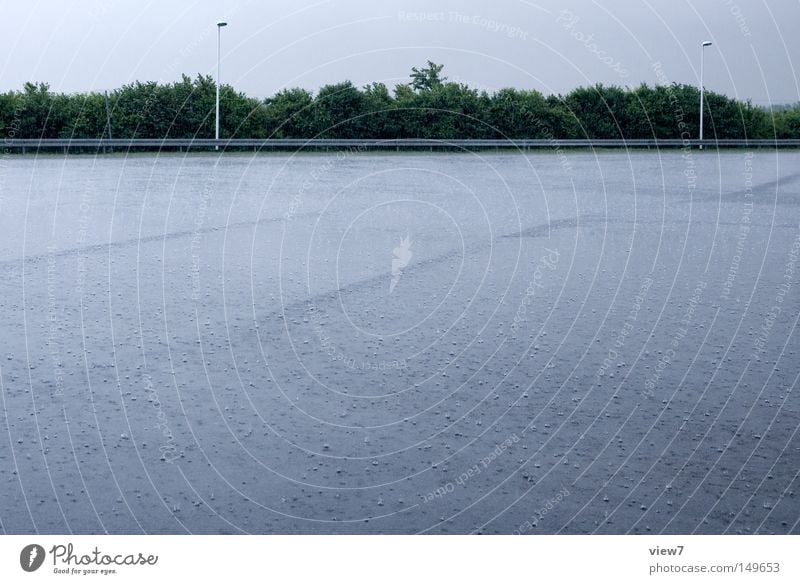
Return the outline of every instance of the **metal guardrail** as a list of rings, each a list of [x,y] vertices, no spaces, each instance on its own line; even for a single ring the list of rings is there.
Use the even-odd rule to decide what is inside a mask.
[[[461,140],[431,139],[228,139],[101,139],[6,139],[0,145],[3,149],[35,152],[45,150],[60,150],[67,153],[72,150],[93,151],[144,149],[153,150],[207,150],[212,149],[297,150],[344,149],[364,150],[411,149],[468,149],[517,149],[521,150],[551,148],[696,148],[701,145],[707,148],[734,148],[738,147],[771,148],[800,147],[800,139],[773,140],[769,139],[709,139],[701,141],[697,139],[566,139],[562,140],[534,139],[517,140],[505,139]]]

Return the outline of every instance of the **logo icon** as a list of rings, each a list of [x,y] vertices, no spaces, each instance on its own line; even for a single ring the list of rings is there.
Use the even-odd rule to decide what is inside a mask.
[[[403,271],[409,264],[413,256],[411,249],[412,241],[408,235],[400,240],[400,244],[393,249],[393,256],[391,267],[391,272],[392,276],[390,284],[389,293],[392,293],[402,277]]]
[[[43,547],[37,544],[30,544],[23,548],[20,554],[20,564],[23,570],[27,572],[33,572],[40,568],[45,559],[45,551]]]

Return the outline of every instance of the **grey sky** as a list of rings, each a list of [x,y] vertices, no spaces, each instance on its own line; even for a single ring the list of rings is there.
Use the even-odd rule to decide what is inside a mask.
[[[216,59],[216,20],[223,18],[231,23],[223,32],[222,80],[253,96],[268,96],[285,86],[300,86],[314,90],[326,83],[349,79],[359,85],[378,80],[391,85],[406,81],[410,68],[429,59],[445,64],[445,74],[453,80],[491,91],[506,86],[537,89],[546,93],[563,93],[579,85],[599,83],[636,86],[641,82],[656,83],[653,62],[660,62],[664,74],[672,81],[697,84],[701,41],[707,38],[715,43],[706,50],[705,87],[760,104],[800,101],[800,83],[794,61],[800,58],[800,0],[651,0],[483,1],[363,0],[223,1],[107,0],[0,0],[5,56],[0,59],[0,90],[19,89],[25,81],[49,81],[54,90],[69,92],[110,89],[136,80],[177,80],[181,74],[213,73]]]

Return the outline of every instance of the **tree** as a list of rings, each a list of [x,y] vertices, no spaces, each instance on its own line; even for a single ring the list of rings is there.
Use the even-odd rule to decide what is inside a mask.
[[[199,75],[193,80],[184,74],[181,80],[170,85],[164,95],[165,103],[158,104],[159,108],[169,110],[169,138],[209,138],[214,136],[215,119],[216,81],[210,76]],[[224,131],[227,125],[227,103],[223,101],[222,96],[227,94],[227,86],[222,86],[221,90],[221,131],[222,137],[226,135]]]
[[[362,130],[365,123],[362,117],[365,112],[365,99],[359,90],[348,80],[339,84],[327,85],[321,88],[314,102],[314,122],[316,133],[320,138],[358,138],[362,136]]]
[[[20,97],[23,103],[23,107],[19,116],[19,137],[25,137],[39,139],[50,139],[58,137],[61,129],[58,118],[64,115],[64,111],[50,112],[53,105],[48,83],[36,83],[26,82]]]
[[[789,110],[784,110],[775,114],[771,121],[774,125],[769,125],[769,130],[773,130],[775,138],[796,138],[800,137],[800,106],[795,109]]]
[[[549,139],[564,136],[570,116],[564,110],[563,104],[557,100],[548,100],[539,92],[534,90],[522,91],[510,88],[499,90],[489,101],[487,107],[490,123],[496,129],[496,137],[506,137],[518,139]]]
[[[91,139],[104,138],[107,134],[107,127],[105,109],[105,95],[96,93],[91,93],[72,97],[62,96],[54,105],[53,109],[62,109],[64,113],[64,122],[59,131],[59,138],[76,139],[86,138]]]
[[[271,138],[313,138],[312,124],[310,119],[313,113],[313,95],[305,89],[295,88],[282,90],[273,97],[265,100],[265,119],[267,136]]]
[[[398,127],[397,120],[396,103],[385,84],[381,83],[372,83],[363,89],[364,111],[368,114],[362,121],[362,131],[369,137],[382,139],[396,137]]]
[[[225,84],[220,91],[221,137],[226,138],[418,138],[451,139],[508,138],[514,139],[625,138],[697,138],[699,127],[699,88],[683,84],[650,87],[643,84],[632,90],[600,85],[578,88],[565,95],[545,95],[535,90],[503,89],[491,95],[446,80],[441,74],[444,66],[428,61],[427,67],[412,69],[411,83],[397,85],[392,93],[382,82],[359,88],[347,81],[322,87],[316,96],[301,88],[285,89],[265,100],[253,99]],[[185,75],[173,83],[134,82],[109,93],[111,132],[114,138],[209,138],[213,136],[216,84],[212,76],[200,75],[193,79]],[[47,83],[26,83],[21,90],[0,94],[0,127],[7,138],[97,138],[107,136],[106,98],[102,93],[65,94],[51,91]],[[708,138],[800,138],[800,104],[765,110],[718,93],[706,92],[704,119]]]
[[[624,130],[628,121],[625,115],[625,92],[617,87],[607,87],[597,83],[594,87],[588,88],[580,87],[569,93],[564,100],[566,105],[579,121],[586,138],[619,138],[624,137]]]
[[[442,85],[446,79],[439,75],[445,66],[436,64],[429,60],[426,67],[419,69],[412,67],[412,72],[410,76],[412,80],[412,88],[416,91],[420,91],[429,90]]]

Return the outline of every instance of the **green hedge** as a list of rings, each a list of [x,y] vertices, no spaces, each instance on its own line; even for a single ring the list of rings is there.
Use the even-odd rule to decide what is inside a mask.
[[[250,98],[226,85],[221,88],[221,137],[226,138],[427,138],[451,139],[492,138],[697,138],[699,90],[689,85],[641,86],[633,90],[601,85],[578,88],[563,96],[546,96],[534,90],[502,89],[492,95],[440,78],[441,66],[429,63],[427,68],[414,69],[410,83],[398,85],[391,90],[379,82],[360,88],[347,81],[321,88],[316,95],[300,88],[284,90],[265,100]],[[47,83],[26,83],[22,91],[0,93],[0,131],[4,137],[29,138],[101,138],[110,136],[114,138],[209,138],[214,136],[215,81],[210,76],[186,77],[172,84],[136,82],[108,93],[64,94],[50,92]],[[705,138],[800,138],[800,106],[768,111],[714,92],[706,92]]]

